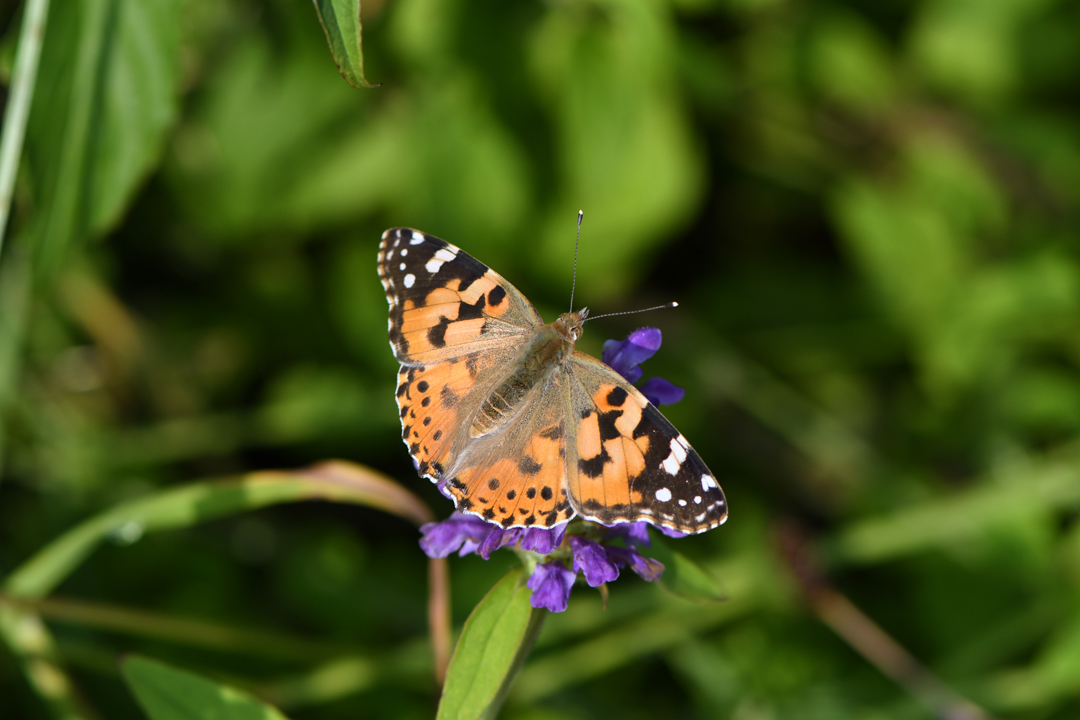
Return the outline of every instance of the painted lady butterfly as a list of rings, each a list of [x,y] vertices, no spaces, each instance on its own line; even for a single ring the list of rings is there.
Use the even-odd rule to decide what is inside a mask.
[[[378,271],[389,302],[389,340],[400,366],[397,394],[404,439],[421,475],[439,483],[453,498],[459,509],[505,527],[553,526],[577,515],[604,524],[643,521],[685,533],[699,533],[725,522],[728,508],[718,482],[686,440],[637,389],[601,361],[574,349],[588,310],[567,313],[546,325],[530,302],[507,281],[468,254],[438,238],[409,229],[397,228],[384,232],[378,256]]]

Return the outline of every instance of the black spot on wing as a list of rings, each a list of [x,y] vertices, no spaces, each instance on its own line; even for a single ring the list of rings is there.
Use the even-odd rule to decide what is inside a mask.
[[[539,433],[540,437],[552,440],[557,440],[562,437],[563,427],[561,421],[558,425],[554,425],[544,429]]]
[[[607,448],[603,448],[600,454],[590,459],[579,459],[579,469],[582,473],[591,478],[596,478],[602,476],[604,465],[611,461],[611,458],[606,449]]]
[[[608,394],[606,399],[608,404],[614,407],[618,407],[622,405],[628,396],[627,391],[621,387],[615,386]]]
[[[433,347],[440,348],[446,346],[445,335],[451,321],[446,316],[441,316],[439,323],[429,328],[427,334],[427,339]]]
[[[496,307],[502,303],[506,296],[506,292],[503,287],[497,285],[489,292],[487,297],[489,306]]]
[[[470,304],[463,302],[459,302],[458,320],[468,320],[483,317],[486,300],[486,296],[481,295],[474,304]]]
[[[623,415],[623,410],[614,410],[604,413],[600,413],[598,417],[599,432],[601,441],[605,441],[620,437],[621,433],[615,426],[617,419]]]
[[[534,460],[530,455],[526,454],[519,461],[518,467],[521,472],[527,475],[534,475],[540,472],[542,465]]]

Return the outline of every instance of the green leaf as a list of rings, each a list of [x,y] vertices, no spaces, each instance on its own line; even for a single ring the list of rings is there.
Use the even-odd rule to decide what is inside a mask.
[[[216,683],[192,673],[176,669],[162,663],[141,657],[131,657],[123,661],[121,670],[125,680],[150,720],[284,720],[285,716],[275,709],[236,689]]]
[[[55,540],[23,564],[7,578],[4,587],[10,593],[26,598],[43,597],[58,585],[105,539],[111,537],[131,543],[147,532],[187,527],[200,522],[275,504],[317,499],[371,506],[399,515],[419,525],[432,520],[431,512],[422,501],[394,481],[365,467],[341,461],[330,461],[297,471],[267,471],[251,473],[231,481],[193,483],[120,505],[84,522]]]
[[[532,592],[525,586],[526,576],[523,568],[514,568],[494,586],[475,608],[466,622],[450,663],[437,716],[440,720],[449,720],[494,717],[514,677],[524,661],[539,630],[545,611],[532,608],[529,601]]]
[[[660,579],[660,585],[673,594],[688,600],[705,603],[712,603],[724,601],[726,597],[717,580],[705,569],[679,552],[672,550],[667,544],[654,540],[648,555],[664,564],[664,571]]]
[[[78,3],[59,3],[47,27],[38,82],[27,133],[27,155],[34,195],[33,235],[38,273],[48,278],[55,271],[73,242],[103,231],[116,222],[140,181],[158,161],[165,132],[176,117],[179,82],[179,12],[182,5],[176,0],[148,3],[127,3],[114,0],[89,0]]]
[[[315,8],[324,31],[336,64],[342,77],[352,86],[358,88],[372,88],[378,86],[369,84],[364,75],[362,44],[362,29],[360,0],[313,0]]]

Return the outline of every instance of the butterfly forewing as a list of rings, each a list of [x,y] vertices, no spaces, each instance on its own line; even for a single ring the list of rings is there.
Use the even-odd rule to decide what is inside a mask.
[[[460,249],[438,238],[406,228],[395,228],[384,233],[379,252],[378,271],[390,305],[389,337],[397,359],[404,364],[432,363],[504,346],[543,324],[535,310],[519,291],[488,267]]]

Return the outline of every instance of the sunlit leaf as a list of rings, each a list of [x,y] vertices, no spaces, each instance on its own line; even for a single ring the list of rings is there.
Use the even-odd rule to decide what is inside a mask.
[[[500,580],[474,609],[464,627],[451,660],[437,716],[442,720],[493,717],[507,689],[506,682],[512,679],[531,643],[531,635],[544,611],[532,608],[529,601],[532,593],[525,585],[527,578],[522,568],[515,568]]]

